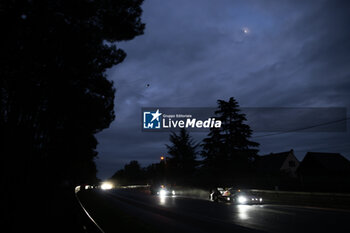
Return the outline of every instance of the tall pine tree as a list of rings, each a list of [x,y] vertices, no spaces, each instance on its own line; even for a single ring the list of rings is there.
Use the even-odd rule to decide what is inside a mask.
[[[221,120],[222,124],[221,128],[212,128],[207,138],[204,139],[202,145],[203,149],[201,154],[204,159],[203,161],[204,167],[224,182],[228,182],[239,179],[250,171],[251,165],[256,155],[257,155],[259,143],[251,141],[250,138],[252,134],[252,131],[249,125],[245,124],[246,118],[245,114],[240,111],[238,102],[232,97],[228,101],[220,100],[217,101],[219,110],[215,111],[216,119]]]

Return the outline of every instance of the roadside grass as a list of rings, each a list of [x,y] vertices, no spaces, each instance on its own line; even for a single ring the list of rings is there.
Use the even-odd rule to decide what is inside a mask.
[[[111,204],[110,200],[104,198],[96,192],[87,190],[78,193],[78,197],[84,207],[89,214],[94,220],[102,229],[106,233],[129,233],[133,232],[146,233],[157,233],[158,231],[152,226],[145,223],[141,221],[135,217],[129,215],[119,208],[116,208],[116,206]]]

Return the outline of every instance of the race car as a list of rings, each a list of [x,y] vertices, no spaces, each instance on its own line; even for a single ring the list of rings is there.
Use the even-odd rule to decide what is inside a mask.
[[[261,197],[257,195],[253,192],[249,190],[236,190],[236,191],[232,193],[232,198],[235,203],[240,204],[261,204],[263,201],[262,197]]]
[[[262,197],[257,196],[256,194],[249,190],[244,190],[229,188],[217,188],[212,190],[211,189],[210,197],[209,195],[210,200],[217,202],[220,201],[229,202],[237,204],[261,204],[263,201]]]
[[[209,198],[211,201],[218,202],[218,201],[231,202],[231,195],[230,188],[226,188],[226,189],[220,187],[216,187],[218,188],[215,188],[210,191]]]
[[[151,192],[152,194],[156,194],[162,197],[167,196],[175,196],[175,190],[171,189],[164,185],[159,185],[161,186],[152,186],[151,188]]]

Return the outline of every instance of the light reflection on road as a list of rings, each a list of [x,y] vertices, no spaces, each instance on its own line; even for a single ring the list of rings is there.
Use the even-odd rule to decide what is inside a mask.
[[[249,213],[252,209],[252,206],[246,205],[237,205],[238,214],[238,218],[241,220],[246,220],[250,218]]]
[[[159,204],[162,205],[166,205],[166,201],[167,197],[162,195],[160,195],[159,198]]]
[[[252,205],[240,204],[238,205],[233,205],[233,207],[234,213],[233,213],[235,222],[236,221],[243,222],[247,220],[252,219],[258,214],[262,212],[260,212],[264,206],[262,205]]]
[[[177,197],[173,196],[164,195],[160,195],[156,198],[158,199],[158,204],[162,206],[171,207],[169,206],[174,206],[176,205],[175,198]]]

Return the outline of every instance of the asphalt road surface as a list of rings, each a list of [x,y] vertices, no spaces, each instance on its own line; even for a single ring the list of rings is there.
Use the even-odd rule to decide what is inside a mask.
[[[217,203],[206,200],[195,199],[177,196],[175,197],[161,197],[131,190],[126,190],[118,189],[112,191],[102,192],[103,197],[109,200],[111,204],[146,223],[151,225],[161,232],[175,232],[179,233],[190,232],[258,232],[293,233],[311,232],[320,233],[325,232],[330,233],[345,232],[350,233],[350,211],[324,208],[306,207],[290,206],[266,204],[260,205],[238,205],[227,203]]]

